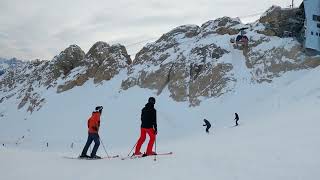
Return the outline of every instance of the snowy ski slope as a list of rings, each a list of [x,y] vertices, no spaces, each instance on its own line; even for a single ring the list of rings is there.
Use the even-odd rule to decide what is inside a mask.
[[[277,179],[282,180],[315,179],[319,178],[320,156],[317,155],[320,147],[320,138],[318,111],[320,100],[320,86],[317,79],[320,75],[320,68],[286,73],[282,77],[275,79],[273,83],[265,83],[259,84],[250,82],[247,78],[244,62],[232,59],[233,65],[242,70],[235,73],[239,80],[235,91],[217,99],[206,99],[199,107],[190,108],[187,103],[178,103],[169,98],[166,90],[159,96],[149,90],[134,88],[121,92],[116,90],[125,74],[121,74],[111,81],[96,85],[91,82],[58,95],[52,91],[42,91],[48,102],[40,111],[30,116],[22,110],[16,111],[14,99],[5,106],[1,106],[1,111],[6,113],[6,119],[1,119],[0,142],[6,146],[0,146],[0,169],[1,179],[20,180],[46,179],[50,180],[91,179],[211,179],[228,180],[232,179],[243,180],[257,179],[264,180]],[[159,132],[157,142],[157,152],[173,151],[175,155],[158,157],[156,162],[152,157],[140,159],[122,161],[118,159],[91,161],[83,161],[66,159],[62,156],[77,156],[81,151],[87,137],[86,122],[93,108],[97,105],[103,105],[102,125],[100,134],[109,154],[127,155],[139,136],[140,116],[140,111],[149,96],[155,96],[157,100]],[[202,124],[203,117],[210,120],[213,126],[209,135],[205,134]],[[240,127],[233,127],[234,112],[238,112],[240,116]],[[99,155],[105,156],[102,145],[98,151]],[[232,55],[237,56],[239,52],[235,50]]]

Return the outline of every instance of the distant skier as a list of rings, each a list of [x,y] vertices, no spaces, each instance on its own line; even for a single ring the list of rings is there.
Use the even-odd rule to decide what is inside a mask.
[[[209,133],[209,129],[211,128],[211,124],[208,120],[204,119],[204,123],[206,123],[202,126],[206,126],[206,133]]]
[[[97,106],[88,121],[88,138],[86,143],[80,156],[80,158],[94,158],[99,159],[102,157],[97,156],[96,153],[99,147],[100,143],[100,138],[98,133],[100,125],[100,117],[102,113],[103,107],[101,106]],[[90,156],[87,155],[87,153],[88,149],[93,141],[94,141],[95,144],[92,151]]]
[[[238,125],[239,117],[237,113],[235,113],[235,119],[233,120],[236,120],[236,125],[234,126],[238,126],[239,124]]]
[[[134,155],[140,156],[141,155],[145,156],[152,155],[156,155],[156,152],[152,151],[155,140],[157,133],[157,119],[156,110],[154,107],[156,101],[154,97],[150,97],[148,100],[148,102],[142,110],[141,115],[141,132],[140,137],[138,141],[136,146]],[[142,154],[140,151],[141,147],[144,142],[146,138],[146,134],[148,134],[150,138],[147,148],[147,150],[145,154]]]

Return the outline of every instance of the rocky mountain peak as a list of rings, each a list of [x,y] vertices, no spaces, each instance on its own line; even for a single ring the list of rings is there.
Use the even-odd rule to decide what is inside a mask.
[[[61,59],[73,59],[71,60],[79,59],[83,59],[85,53],[84,52],[78,45],[70,45],[70,46],[66,48],[66,49],[61,52],[60,53],[59,55],[55,57],[56,61],[59,61]]]
[[[105,59],[109,52],[110,45],[108,43],[101,41],[99,41],[95,43],[90,49],[86,55],[86,58],[89,59],[95,58],[96,59],[103,61]]]
[[[240,19],[236,18],[232,18],[228,17],[224,16],[226,17],[219,18],[215,20],[212,20],[208,21],[201,25],[202,35],[204,37],[205,37],[211,34],[215,34],[224,35],[224,34],[233,35],[237,34],[239,31],[237,26],[235,25],[241,25],[241,23]]]
[[[63,51],[57,56],[53,59],[53,64],[54,62],[56,66],[55,70],[57,71],[56,75],[57,77],[61,75],[60,74],[59,72],[62,72],[65,76],[73,69],[84,64],[83,60],[85,56],[85,54],[84,52],[79,46],[75,45],[71,45]]]
[[[77,45],[72,45],[68,47],[50,61],[44,61],[38,60],[26,62],[24,65],[19,68],[15,68],[5,73],[0,78],[0,92],[2,92],[0,97],[1,103],[11,98],[15,98],[19,101],[18,108],[19,109],[26,107],[27,111],[32,112],[41,108],[46,103],[46,99],[42,98],[42,93],[47,90],[57,88],[56,92],[60,93],[71,89],[76,86],[80,86],[90,79],[93,79],[96,84],[102,81],[108,81],[118,74],[121,70],[125,70],[131,62],[131,60],[124,46],[117,44],[111,46],[104,42],[96,42],[87,54]]]
[[[110,65],[116,62],[110,62],[113,61],[120,61],[116,63],[118,63],[124,66],[128,65],[132,62],[130,57],[127,53],[126,49],[123,45],[119,44],[113,45],[111,46],[107,43],[102,41],[98,41],[92,46],[88,52],[85,57],[87,61],[91,62],[93,61],[101,65],[102,64],[108,64]],[[124,60],[124,64],[122,60]]]
[[[178,27],[161,36],[157,42],[166,41],[171,38],[191,38],[199,34],[200,33],[200,29],[199,26],[195,25],[183,25]]]
[[[201,29],[204,30],[210,30],[215,29],[220,27],[224,27],[228,28],[234,26],[238,24],[242,24],[241,23],[240,19],[236,18],[233,18],[225,16],[226,17],[223,17],[213,20],[208,21],[201,25]]]
[[[132,61],[126,50],[126,49],[123,45],[119,44],[114,45],[110,46],[107,42],[98,41],[93,45],[85,56],[83,60],[84,64],[80,67],[74,72],[75,76],[69,77],[68,81],[58,86],[58,92],[62,92],[71,89],[76,86],[80,86],[84,84],[88,80],[93,77],[94,83],[99,83],[103,81],[107,81],[111,79],[119,73],[122,69],[126,69],[132,62]]]

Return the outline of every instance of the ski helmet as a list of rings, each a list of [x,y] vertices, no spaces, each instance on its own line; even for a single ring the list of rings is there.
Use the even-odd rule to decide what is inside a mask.
[[[99,111],[101,114],[103,107],[104,106],[97,106],[95,109],[95,111]]]
[[[154,97],[149,97],[148,102],[148,103],[155,104],[156,101]]]

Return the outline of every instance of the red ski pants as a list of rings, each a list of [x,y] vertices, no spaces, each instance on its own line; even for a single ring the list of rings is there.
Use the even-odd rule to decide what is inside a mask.
[[[156,138],[155,132],[153,128],[141,128],[141,132],[140,137],[138,141],[136,146],[135,151],[136,154],[140,152],[141,147],[144,142],[146,138],[146,134],[148,134],[150,138],[147,148],[146,154],[150,154],[152,153],[153,145],[155,141],[155,136]]]

